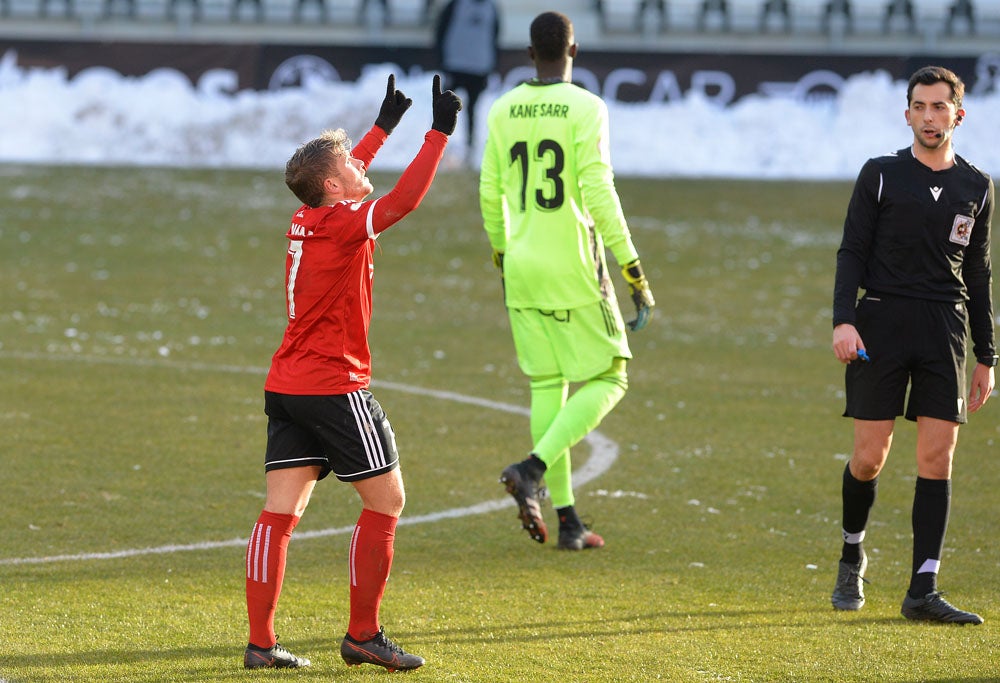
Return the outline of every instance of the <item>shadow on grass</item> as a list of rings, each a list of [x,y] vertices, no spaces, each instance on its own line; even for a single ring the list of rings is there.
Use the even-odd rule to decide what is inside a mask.
[[[510,642],[532,642],[543,636],[546,640],[558,639],[601,638],[656,634],[751,630],[774,628],[791,629],[827,626],[841,619],[839,614],[822,610],[823,619],[818,618],[820,612],[814,609],[782,610],[763,609],[745,610],[722,610],[697,612],[665,610],[639,614],[621,614],[609,619],[605,614],[588,618],[522,622],[504,624],[493,621],[479,629],[466,626],[428,630],[406,630],[399,633],[410,642],[439,642],[443,639],[459,643]],[[844,625],[852,628],[875,625],[899,625],[910,624],[901,617],[873,616],[843,620]],[[787,621],[778,621],[778,615],[787,615]]]

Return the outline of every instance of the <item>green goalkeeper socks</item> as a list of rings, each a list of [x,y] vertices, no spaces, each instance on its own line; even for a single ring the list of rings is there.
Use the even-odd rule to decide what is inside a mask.
[[[531,402],[530,423],[532,442],[537,444],[544,436],[566,403],[568,395],[568,382],[560,376],[531,379]],[[545,482],[555,506],[573,505],[573,498],[571,476],[571,460],[569,450],[566,449],[546,463]]]
[[[624,396],[627,388],[626,360],[617,358],[608,371],[586,382],[569,399],[565,400],[566,382],[552,378],[541,379],[532,382],[532,437],[536,444],[532,452],[546,464],[545,481],[555,508],[566,507],[574,504],[572,489],[570,448],[592,431]]]

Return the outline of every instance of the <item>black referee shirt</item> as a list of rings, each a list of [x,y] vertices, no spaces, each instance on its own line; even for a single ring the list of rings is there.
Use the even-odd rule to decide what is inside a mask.
[[[967,302],[975,357],[992,356],[995,352],[991,283],[990,234],[994,200],[994,187],[991,178],[958,155],[952,168],[935,172],[915,159],[909,147],[885,156],[869,159],[861,169],[848,208],[841,245],[838,251],[834,295],[833,324],[854,323],[858,288],[874,292],[946,302]]]

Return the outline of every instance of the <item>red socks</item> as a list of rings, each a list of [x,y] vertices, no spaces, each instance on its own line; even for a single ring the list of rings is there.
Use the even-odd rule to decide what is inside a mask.
[[[369,640],[379,632],[379,608],[392,563],[394,538],[398,518],[363,509],[351,539],[349,558],[350,586],[350,618],[348,633],[357,641]],[[246,552],[246,598],[250,629],[249,642],[261,648],[270,648],[276,641],[273,624],[275,611],[280,593],[286,563],[287,547],[299,517],[279,514],[263,511],[254,527]]]
[[[300,518],[289,514],[278,514],[262,511],[254,527],[246,552],[246,598],[250,629],[249,642],[261,648],[271,648],[276,641],[273,625],[275,610],[281,590],[286,561],[287,548],[293,530]]]
[[[377,634],[380,628],[378,614],[381,601],[389,574],[393,556],[394,535],[398,518],[363,509],[351,539],[349,559],[350,585],[350,618],[348,633],[354,639],[360,641],[369,640]]]

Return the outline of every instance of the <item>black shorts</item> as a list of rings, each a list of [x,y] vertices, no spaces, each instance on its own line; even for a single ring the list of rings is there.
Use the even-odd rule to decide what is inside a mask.
[[[871,293],[867,293],[856,307],[856,325],[871,361],[853,361],[846,367],[846,416],[866,420],[889,420],[903,414],[908,421],[924,416],[960,423],[967,422],[966,379],[967,312],[964,303],[940,302]]]
[[[265,412],[268,417],[265,471],[306,466],[321,466],[320,480],[332,471],[339,480],[347,482],[357,481],[376,476],[395,469],[398,465],[398,454],[393,431],[382,408],[369,391],[361,390],[343,395],[302,396],[265,392]]]

